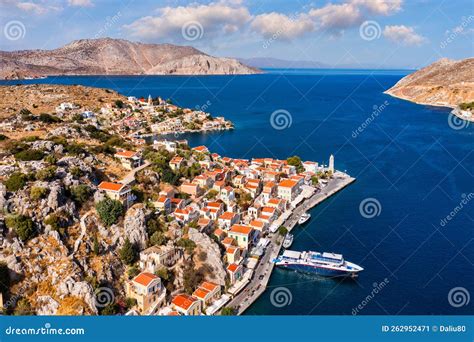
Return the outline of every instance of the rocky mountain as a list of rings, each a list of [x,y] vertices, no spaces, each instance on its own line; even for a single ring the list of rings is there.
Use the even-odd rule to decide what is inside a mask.
[[[0,78],[7,79],[15,79],[29,77],[38,77],[52,75],[184,75],[249,74],[261,72],[257,69],[249,67],[234,59],[213,57],[206,54],[190,46],[180,46],[168,44],[147,44],[118,39],[104,38],[102,39],[89,39],[79,40],[54,50],[27,50],[8,52],[0,50]]]
[[[461,103],[470,102],[474,100],[474,57],[457,61],[446,59],[442,59],[403,78],[385,93],[399,98],[422,104],[452,107],[456,107]]]
[[[275,58],[267,57],[257,57],[253,58],[239,58],[238,60],[246,65],[257,68],[300,68],[304,69],[319,68],[327,68],[331,67],[330,65],[315,61],[298,60],[294,61]]]

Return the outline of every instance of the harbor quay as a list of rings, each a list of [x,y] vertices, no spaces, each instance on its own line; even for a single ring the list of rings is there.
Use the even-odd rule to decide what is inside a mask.
[[[284,239],[285,238],[277,232],[271,234],[271,241],[259,263],[255,269],[253,276],[248,285],[226,305],[235,309],[237,315],[241,315],[265,292],[273,270],[274,266],[273,260],[280,254]],[[290,233],[297,225],[298,221],[302,214],[314,207],[343,189],[355,181],[356,179],[342,172],[335,172],[334,178],[330,179],[325,187],[300,203],[282,223],[283,226],[287,228]]]

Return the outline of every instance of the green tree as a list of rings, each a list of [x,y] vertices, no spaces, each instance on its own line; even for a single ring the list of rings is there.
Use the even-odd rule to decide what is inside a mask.
[[[88,185],[83,184],[79,184],[81,185],[73,186],[70,188],[70,192],[72,197],[75,202],[82,205],[84,203],[90,198],[91,194],[91,190]]]
[[[97,235],[98,234],[94,235],[93,244],[93,251],[96,256],[98,256],[100,253],[100,246]]]
[[[301,159],[299,156],[292,156],[294,157],[289,157],[287,160],[288,165],[291,165],[296,167],[297,172],[301,172],[304,171],[304,168],[302,164]]]
[[[22,173],[16,172],[12,174],[11,174],[9,178],[5,181],[4,182],[5,187],[6,186],[7,190],[13,192],[17,191],[21,189],[26,185],[27,181],[27,176]]]
[[[107,197],[101,201],[96,204],[96,209],[99,216],[102,222],[108,227],[117,222],[120,217],[123,213],[124,209],[122,203],[116,200],[111,199]]]
[[[195,242],[189,239],[185,238],[180,238],[176,243],[177,246],[185,248],[188,253],[191,254],[194,250],[196,246]]]
[[[278,233],[282,236],[284,236],[288,233],[288,229],[286,227],[282,226],[281,225],[278,229]]]
[[[128,265],[132,265],[135,261],[137,257],[137,253],[135,245],[131,243],[128,237],[125,241],[124,245],[122,247],[119,252],[120,257],[123,262]]]
[[[115,105],[117,108],[121,108],[120,109],[124,107],[124,102],[121,100],[117,100],[115,101]]]
[[[232,316],[236,314],[236,310],[234,308],[230,307],[224,307],[221,311],[221,315],[224,316]]]
[[[150,238],[150,244],[152,245],[156,245],[160,246],[166,244],[167,240],[165,235],[161,232],[159,231],[157,231],[153,233]]]
[[[33,237],[36,233],[32,219],[30,217],[23,215],[11,215],[6,218],[5,221],[7,228],[14,230],[18,236],[22,241],[26,241]]]

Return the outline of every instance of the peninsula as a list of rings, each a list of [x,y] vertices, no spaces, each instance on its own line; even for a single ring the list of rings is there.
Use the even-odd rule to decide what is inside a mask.
[[[389,95],[420,104],[436,106],[441,106],[453,108],[453,113],[465,120],[474,121],[473,109],[474,93],[474,58],[469,58],[457,61],[446,59],[442,59],[403,78],[385,93]]]
[[[139,98],[123,96],[110,90],[75,86],[29,85],[0,87],[3,96],[13,99],[1,108],[0,137],[0,278],[0,298],[3,302],[3,314],[74,315],[217,315],[240,314],[264,291],[273,267],[271,260],[279,254],[285,234],[295,226],[301,214],[351,183],[355,179],[334,169],[334,157],[330,158],[329,167],[293,156],[283,160],[272,158],[238,159],[213,153],[205,146],[190,147],[186,140],[165,140],[158,134],[153,142],[135,137],[146,130],[161,132],[178,129],[206,130],[226,128],[230,123],[204,112],[178,107],[158,97]]]
[[[250,74],[261,73],[259,69],[248,67],[235,59],[214,57],[206,54],[192,47],[167,44],[146,44],[120,39],[103,38],[99,39],[82,39],[53,50],[38,50],[0,51],[0,79],[13,79],[36,78],[54,75],[208,75],[231,74]]]

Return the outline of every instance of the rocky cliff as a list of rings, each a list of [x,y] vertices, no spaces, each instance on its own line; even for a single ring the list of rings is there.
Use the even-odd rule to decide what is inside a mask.
[[[455,107],[461,103],[474,101],[474,58],[469,58],[457,61],[446,59],[442,59],[401,79],[401,80],[386,92],[389,95],[417,103],[440,106]]]
[[[105,38],[79,40],[57,49],[51,50],[28,50],[8,52],[0,52],[0,78],[7,79],[12,79],[53,75],[128,75],[157,74],[162,75],[173,74],[177,75],[220,74],[250,74],[259,73],[258,69],[249,67],[234,59],[213,57],[206,54],[190,46],[180,46],[168,44],[146,44],[118,39]]]

